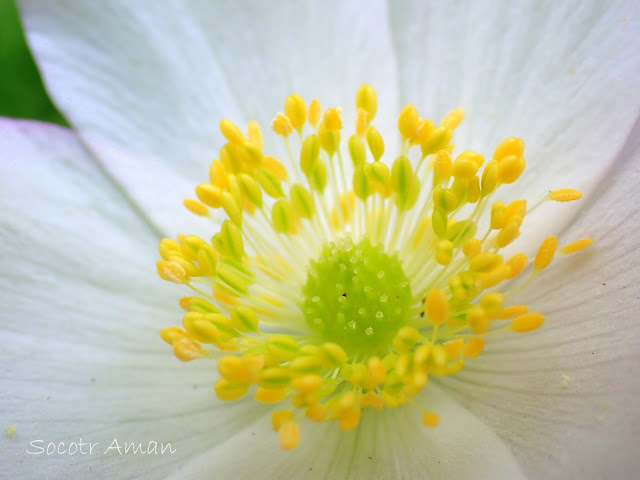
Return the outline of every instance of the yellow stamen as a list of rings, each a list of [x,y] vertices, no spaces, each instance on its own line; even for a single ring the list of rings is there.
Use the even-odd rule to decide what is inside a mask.
[[[299,421],[332,422],[343,431],[358,429],[363,409],[398,408],[407,404],[421,411],[423,425],[437,427],[439,417],[419,404],[416,398],[434,376],[455,375],[482,352],[492,332],[528,332],[543,325],[544,314],[530,311],[528,305],[508,305],[511,296],[527,287],[551,261],[557,248],[556,236],[546,237],[534,259],[530,276],[519,281],[530,260],[520,252],[505,260],[501,251],[529,232],[527,219],[543,201],[568,202],[582,197],[578,190],[555,189],[528,211],[525,198],[505,203],[491,198],[497,191],[518,180],[526,166],[523,140],[511,137],[500,142],[488,164],[481,153],[465,149],[453,156],[452,134],[465,116],[462,108],[451,111],[438,126],[410,104],[403,108],[396,123],[402,140],[397,151],[374,125],[378,99],[372,86],[362,85],[356,94],[355,123],[342,141],[343,120],[340,106],[323,111],[317,99],[307,104],[299,94],[290,95],[273,121],[271,135],[283,145],[287,158],[277,158],[262,149],[271,147],[257,122],[248,122],[245,135],[231,120],[220,120],[220,130],[226,142],[209,166],[209,178],[195,188],[196,199],[184,199],[186,209],[215,223],[215,230],[204,236],[183,235],[159,241],[157,271],[162,279],[187,286],[193,293],[178,302],[183,311],[182,326],[162,329],[159,335],[182,361],[200,360],[216,362],[220,377],[213,386],[221,401],[235,401],[247,395],[260,404],[278,406],[271,419],[283,449],[294,449],[300,441]],[[593,243],[589,237],[561,247],[560,254],[574,253]]]
[[[568,254],[576,252],[583,249],[587,247],[593,243],[593,238],[586,238],[584,239],[577,240],[566,245],[559,250],[563,254]]]

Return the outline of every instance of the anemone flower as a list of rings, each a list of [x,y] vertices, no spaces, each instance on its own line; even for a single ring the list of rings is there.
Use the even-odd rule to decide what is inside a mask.
[[[19,5],[29,41],[51,95],[70,122],[72,130],[26,121],[0,120],[3,324],[2,419],[9,427],[0,447],[4,473],[12,478],[509,478],[638,478],[638,366],[638,175],[640,166],[638,8],[631,2],[368,2],[244,2],[163,2],[142,8],[127,2],[24,2]],[[585,197],[575,204],[544,203],[528,215],[516,247],[532,257],[547,234],[557,233],[561,243],[588,237],[595,241],[588,249],[558,260],[510,298],[511,303],[533,305],[547,320],[533,333],[503,331],[487,337],[484,351],[455,375],[432,378],[415,400],[427,409],[424,427],[412,406],[362,410],[362,418],[333,422],[301,422],[300,445],[283,451],[270,422],[271,407],[256,404],[250,396],[228,403],[215,399],[216,361],[205,359],[184,363],[173,357],[157,332],[179,322],[179,287],[160,281],[154,271],[159,239],[185,232],[208,238],[221,229],[219,209],[207,220],[189,214],[181,204],[205,178],[208,165],[233,134],[231,123],[218,126],[222,118],[242,124],[255,119],[263,128],[263,151],[286,160],[284,141],[267,128],[285,98],[320,99],[324,107],[344,106],[344,119],[334,109],[322,122],[352,126],[359,117],[352,97],[365,82],[377,88],[376,131],[385,137],[387,167],[395,166],[395,152],[412,142],[396,116],[408,104],[453,128],[461,115],[445,117],[446,112],[463,106],[468,114],[455,133],[456,151],[471,149],[489,156],[505,137],[515,136],[526,140],[527,170],[514,186],[500,186],[500,195],[535,202],[561,187],[580,189]],[[301,259],[297,277],[313,269],[301,241],[283,255]],[[285,206],[276,229],[289,233],[292,214]],[[395,197],[410,201],[410,185],[396,182]],[[392,269],[394,251],[373,255]],[[273,129],[286,134],[287,122],[278,116]],[[433,268],[441,268],[447,253],[445,244]],[[283,446],[297,434],[288,422]],[[337,208],[338,224],[353,207]],[[425,306],[428,320],[434,319],[434,303]],[[191,209],[202,213],[205,206],[191,202]],[[392,340],[411,342],[412,330],[406,336]],[[341,150],[348,160],[346,133]],[[275,237],[264,232],[266,246]]]

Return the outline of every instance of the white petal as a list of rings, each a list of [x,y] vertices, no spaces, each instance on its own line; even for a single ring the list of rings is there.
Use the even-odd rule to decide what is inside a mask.
[[[513,299],[514,303],[525,302],[548,315],[541,330],[519,336],[513,334],[489,343],[486,353],[467,365],[463,371],[445,383],[446,389],[494,428],[500,436],[513,444],[514,451],[531,478],[637,478],[640,473],[640,461],[637,455],[640,380],[637,375],[639,368],[640,329],[637,314],[640,303],[640,254],[637,243],[640,233],[640,195],[637,188],[640,175],[640,124],[636,124],[629,141],[606,179],[600,184],[578,218],[562,236],[562,244],[581,237],[593,236],[595,242],[589,249],[566,258],[558,258],[535,283]]]
[[[636,87],[640,72],[640,58],[635,51],[640,39],[640,31],[634,21],[639,12],[638,3],[629,1],[605,2],[595,0],[581,3],[561,2],[393,2],[391,8],[394,43],[398,60],[401,102],[413,102],[424,115],[434,115],[437,122],[448,110],[461,106],[466,109],[467,117],[453,138],[458,150],[477,149],[490,159],[497,142],[509,136],[521,137],[526,143],[527,170],[516,187],[504,189],[516,196],[524,195],[535,202],[550,190],[562,187],[590,190],[611,164],[624,142],[637,117],[640,106],[640,90]],[[552,213],[557,225],[561,217]]]
[[[369,409],[365,410],[361,424],[354,432],[342,433],[335,423],[310,425],[305,419],[301,424],[301,444],[294,451],[284,451],[278,446],[277,434],[270,429],[270,420],[264,419],[242,431],[217,448],[213,449],[187,465],[171,478],[196,479],[209,475],[219,478],[255,478],[268,479],[291,478],[390,479],[444,478],[469,479],[515,479],[524,478],[508,447],[479,420],[434,386],[421,400],[441,414],[441,423],[435,430],[422,426],[419,411],[407,406],[395,410],[379,412]]]
[[[0,123],[0,219],[3,253],[0,276],[3,345],[0,354],[0,381],[2,385],[3,422],[15,425],[18,432],[11,438],[1,437],[4,474],[12,478],[74,477],[112,478],[116,470],[119,477],[158,478],[196,452],[204,441],[211,446],[262,413],[241,403],[219,415],[212,387],[214,364],[182,365],[156,333],[160,328],[174,324],[180,313],[176,302],[179,292],[157,279],[153,268],[157,238],[83,149],[73,133],[55,126],[2,119]],[[162,455],[103,455],[113,440],[123,442],[170,442],[177,453]],[[92,455],[29,455],[26,451],[39,452],[30,443],[41,439],[43,449],[50,442],[80,442],[97,443]]]
[[[28,38],[53,98],[105,167],[164,231],[173,231],[178,224],[174,212],[184,215],[180,200],[193,194],[193,186],[206,179],[206,168],[224,142],[217,128],[220,118],[229,118],[241,124],[255,118],[266,130],[275,113],[281,109],[286,95],[297,91],[308,99],[317,95],[325,106],[351,106],[359,83],[370,82],[380,89],[380,111],[394,115],[396,98],[394,61],[384,2],[375,2],[364,7],[358,3],[254,3],[238,8],[237,4],[162,2],[138,10],[127,2],[84,2],[72,6],[43,1],[25,1],[21,8]],[[266,143],[267,151],[282,151],[281,142]]]

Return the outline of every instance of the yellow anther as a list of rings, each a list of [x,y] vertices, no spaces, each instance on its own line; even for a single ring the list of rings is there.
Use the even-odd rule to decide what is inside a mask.
[[[318,135],[312,134],[307,137],[304,141],[300,153],[300,169],[307,175],[311,172],[318,162],[320,150],[320,140]]]
[[[313,374],[308,374],[294,379],[292,383],[292,388],[300,392],[305,393],[309,393],[314,392],[318,390],[322,387],[323,383],[322,379],[319,375]]]
[[[343,412],[355,408],[359,405],[360,395],[352,391],[348,391],[340,395],[334,407],[337,412]]]
[[[491,161],[484,168],[480,185],[481,187],[481,195],[484,196],[491,194],[495,189],[498,184],[498,165],[496,161]]]
[[[198,263],[198,267],[200,271],[200,276],[210,276],[215,274],[217,262],[217,254],[213,247],[209,244],[204,244],[199,248],[196,260]]]
[[[326,110],[323,117],[322,124],[327,131],[332,132],[342,129],[342,111],[340,107],[334,107]]]
[[[386,370],[381,360],[377,357],[371,357],[367,362],[367,366],[368,372],[366,385],[369,390],[373,389],[379,385],[381,385],[385,382],[386,378]]]
[[[413,355],[413,359],[414,363],[417,367],[421,367],[427,364],[429,360],[431,353],[431,346],[427,344],[422,344],[415,349]]]
[[[366,160],[366,152],[364,144],[361,138],[353,134],[348,141],[348,146],[349,154],[353,163],[354,167],[364,164]]]
[[[294,184],[290,190],[290,199],[291,205],[295,213],[301,218],[311,219],[315,211],[315,206],[312,196],[306,188],[298,184]]]
[[[414,135],[410,140],[410,145],[422,145],[426,140],[434,128],[434,123],[430,120],[426,120],[421,118],[418,122],[418,126]]]
[[[348,359],[347,355],[342,348],[337,344],[328,342],[323,344],[321,348],[322,350],[322,358],[327,366],[335,368],[340,366],[344,364]]]
[[[307,407],[311,405],[315,404],[319,401],[315,392],[310,393],[297,393],[291,396],[291,406],[297,409]]]
[[[300,132],[306,120],[307,112],[305,103],[302,97],[297,94],[292,94],[285,99],[284,109],[285,115],[288,117],[293,128]]]
[[[421,146],[422,154],[424,156],[432,154],[447,148],[452,137],[452,130],[443,126],[438,126],[431,131]]]
[[[465,256],[470,256],[475,255],[481,253],[482,241],[478,239],[474,238],[470,238],[463,243],[462,249]]]
[[[320,103],[317,99],[313,99],[310,103],[308,111],[308,115],[309,123],[312,127],[316,128],[320,119],[321,113],[321,107]]]
[[[288,361],[293,359],[298,355],[299,346],[297,342],[290,336],[279,334],[274,334],[269,336],[267,343],[267,350],[269,354],[280,361]]]
[[[385,406],[389,408],[395,408],[402,405],[407,401],[406,397],[403,392],[397,392],[384,389],[381,393],[381,398]]]
[[[256,179],[249,175],[245,174],[239,174],[237,177],[239,186],[244,198],[248,199],[251,203],[260,208],[262,204],[262,190],[259,184]]]
[[[483,162],[483,156],[471,151],[464,151],[455,160],[452,165],[452,173],[455,178],[464,179],[468,180],[474,177]]]
[[[190,199],[183,200],[183,205],[190,211],[195,214],[199,216],[203,216],[204,217],[209,216],[209,211],[206,205],[196,200]]]
[[[172,345],[178,340],[186,336],[187,336],[187,332],[179,327],[169,327],[161,330],[160,335],[163,340],[170,345]]]
[[[253,332],[257,331],[258,323],[258,319],[255,311],[248,307],[244,306],[236,306],[230,313],[230,319],[234,328],[241,332]]]
[[[436,186],[433,190],[432,198],[433,198],[434,207],[448,213],[454,210],[458,204],[458,199],[455,193],[450,189],[445,189],[440,186]]]
[[[394,192],[398,195],[406,195],[410,188],[414,178],[413,167],[407,156],[400,156],[394,161],[391,172],[391,182]]]
[[[479,337],[473,337],[466,343],[463,352],[463,356],[470,358],[475,358],[480,355],[484,348],[485,342],[483,338]]]
[[[263,141],[261,129],[258,123],[252,120],[248,123],[247,128],[247,137],[249,142],[254,145],[261,149],[262,149],[263,145]]]
[[[433,231],[438,238],[442,238],[446,237],[448,225],[448,222],[446,213],[439,209],[435,209],[433,213],[431,220],[432,227]]]
[[[413,364],[413,360],[412,355],[408,352],[402,352],[398,357],[392,373],[391,371],[390,378],[394,378],[391,375],[396,375],[399,383],[402,383],[404,378],[411,372]],[[393,381],[390,380],[389,385],[393,385]]]
[[[504,213],[506,221],[508,221],[515,217],[525,218],[526,210],[526,200],[514,200],[507,206]]]
[[[430,358],[432,367],[440,367],[444,366],[447,362],[447,356],[445,348],[441,345],[434,345],[431,350],[431,354]]]
[[[216,313],[220,311],[212,304],[208,301],[199,297],[182,297],[179,302],[180,305],[184,310],[205,313]]]
[[[190,260],[197,260],[198,252],[200,248],[205,242],[199,237],[195,235],[179,235],[180,247],[180,252],[174,252],[181,254]]]
[[[176,357],[183,361],[189,361],[204,357],[205,355],[200,344],[191,338],[187,336],[174,340],[173,346],[173,350]]]
[[[271,197],[276,199],[284,197],[284,192],[280,181],[274,173],[268,169],[263,168],[258,171],[256,175],[256,179],[264,192]]]
[[[278,233],[288,234],[296,232],[297,224],[297,218],[290,202],[285,199],[279,199],[272,207],[271,217],[274,230]]]
[[[498,182],[502,184],[510,184],[516,181],[520,176],[524,170],[526,165],[524,158],[512,155],[504,158],[497,164],[498,168]]]
[[[487,313],[491,318],[495,318],[499,316],[502,310],[503,305],[504,301],[504,295],[498,292],[492,292],[486,294],[482,296],[480,300],[480,304]]]
[[[190,279],[186,272],[184,267],[179,263],[175,261],[158,260],[156,264],[158,274],[162,279],[173,283],[182,284],[188,283]]]
[[[236,200],[231,193],[224,191],[220,196],[222,207],[229,218],[232,221],[236,224],[240,225],[242,221],[242,211],[240,206]]]
[[[246,140],[241,130],[231,121],[227,119],[220,120],[219,127],[221,132],[226,139],[231,143],[239,146],[243,146],[245,144]]]
[[[306,409],[305,413],[306,417],[315,422],[323,422],[327,420],[329,412],[325,405],[319,403],[310,406]]]
[[[583,249],[587,247],[593,243],[593,238],[585,238],[570,243],[566,245],[560,249],[560,253],[565,254],[570,254],[578,251]]]
[[[368,114],[366,110],[359,108],[357,111],[356,118],[355,135],[359,137],[363,137],[366,131],[367,126],[369,125]]]
[[[359,109],[363,109],[367,112],[368,116],[368,122],[371,122],[374,118],[377,112],[377,95],[373,87],[367,84],[362,84],[358,89],[356,95],[356,107]]]
[[[292,133],[293,127],[289,118],[284,114],[279,112],[273,120],[272,119],[271,126],[272,130],[279,135],[286,138]]]
[[[502,261],[502,256],[498,254],[491,252],[485,252],[475,256],[470,260],[469,265],[470,270],[474,272],[488,272],[492,270],[499,265]]]
[[[557,237],[553,236],[550,236],[543,240],[535,257],[533,265],[535,270],[540,271],[547,267],[553,258],[557,247]]]
[[[375,161],[381,160],[380,159],[384,153],[384,142],[380,134],[373,126],[369,126],[366,131],[366,137],[367,143]]]
[[[419,117],[417,109],[411,104],[407,104],[401,111],[398,120],[398,129],[403,139],[408,140],[414,137],[417,131],[419,122]]]
[[[210,165],[209,170],[209,178],[212,185],[220,189],[226,188],[227,184],[227,172],[223,163],[219,160],[213,160]]]
[[[436,248],[434,257],[437,263],[441,265],[448,265],[451,261],[453,253],[454,246],[452,242],[448,240],[441,240],[436,244]]]
[[[353,178],[352,182],[355,195],[362,200],[366,200],[373,192],[374,188],[374,183],[370,180],[371,174],[370,176],[371,164],[359,164],[354,169]]]
[[[224,401],[232,401],[236,400],[240,398],[248,391],[249,385],[247,384],[232,382],[226,379],[222,378],[214,383],[214,389],[218,398]]]
[[[271,417],[273,429],[275,431],[279,431],[283,425],[285,423],[293,419],[293,413],[289,410],[283,410],[279,411],[273,411]]]
[[[263,369],[259,374],[258,385],[263,388],[270,389],[278,389],[286,387],[291,383],[292,378],[290,373],[287,368],[275,366]]]
[[[434,165],[434,180],[433,178],[434,185],[439,184],[446,183],[452,175],[452,165],[451,154],[446,150],[440,150],[434,154],[433,167]]]
[[[212,243],[214,247],[222,256],[240,261],[244,255],[244,244],[241,231],[239,226],[229,220],[225,220],[222,224],[221,231],[212,237]]]
[[[435,413],[428,411],[424,411],[422,415],[422,421],[423,425],[434,428],[438,426],[439,422],[439,416]]]
[[[420,332],[413,327],[408,326],[404,326],[398,331],[393,340],[393,345],[396,350],[400,352],[407,352],[419,341],[420,337]]]
[[[513,278],[521,273],[525,269],[528,264],[529,260],[527,256],[522,253],[518,253],[509,258],[505,263],[509,266],[511,270],[510,274],[508,278]]]
[[[506,215],[505,217],[506,206],[503,201],[498,201],[493,204],[491,208],[490,224],[491,228],[495,230],[502,229],[506,222]]]
[[[323,192],[327,185],[327,169],[325,163],[321,161],[319,161],[308,175],[308,178],[311,189],[321,193]]]
[[[196,195],[201,202],[208,206],[216,209],[222,207],[222,200],[221,198],[223,191],[219,188],[213,185],[206,183],[202,183],[197,186],[195,190]]]
[[[170,255],[180,252],[181,250],[180,244],[174,240],[165,238],[160,241],[158,249],[160,255],[163,260],[168,260]]]
[[[286,389],[266,389],[261,387],[257,387],[254,393],[254,399],[258,402],[262,404],[268,405],[275,404],[279,403],[284,400],[286,393]]]
[[[340,130],[328,130],[323,122],[320,126],[318,130],[318,136],[320,141],[320,145],[322,149],[326,151],[331,158],[337,151],[339,147],[341,137],[340,134]]]
[[[457,108],[446,115],[446,116],[441,123],[441,126],[447,127],[451,130],[457,128],[464,118],[465,112],[463,108]]]
[[[228,181],[227,189],[227,193],[231,194],[234,200],[238,205],[242,205],[242,194],[238,182],[237,175],[233,174],[229,174],[227,179]],[[222,201],[222,196],[221,199]]]
[[[468,185],[466,199],[468,203],[475,203],[479,200],[481,196],[481,192],[479,180],[478,176],[475,176],[468,180],[469,184]]]
[[[469,327],[473,333],[478,334],[483,334],[488,331],[490,326],[490,322],[488,316],[486,312],[481,306],[477,305],[473,305],[467,312],[467,320]]]
[[[521,139],[513,137],[509,137],[502,141],[496,148],[494,152],[493,160],[499,163],[504,159],[509,156],[513,155],[519,157],[523,156],[524,150],[524,143]]]
[[[524,314],[528,312],[528,305],[514,305],[504,308],[501,313],[500,319],[508,319],[517,317]]]
[[[340,415],[339,422],[340,429],[345,432],[350,431],[354,429],[358,426],[361,416],[361,411],[358,407],[358,409],[354,409],[348,410],[344,412]]]
[[[243,161],[242,166],[243,170],[247,170],[252,171],[258,168],[262,165],[264,155],[260,147],[256,146],[249,142],[245,142],[244,146],[244,150]]]
[[[246,363],[243,358],[241,358],[234,356],[227,356],[220,359],[217,365],[218,371],[222,377],[231,382],[249,384],[251,381],[249,370]]]
[[[577,200],[582,197],[582,192],[578,190],[563,188],[564,189],[559,189],[552,191],[547,195],[550,200],[561,202],[567,202]]]
[[[239,335],[231,322],[228,318],[219,313],[211,313],[209,314],[205,314],[204,319],[216,327],[217,333],[217,337],[218,341],[223,342],[227,341]],[[185,322],[183,318],[183,325]],[[184,316],[186,318],[188,314]]]
[[[264,156],[263,161],[264,167],[275,176],[278,180],[283,181],[287,181],[288,177],[287,171],[283,164],[273,157],[269,156]]]
[[[511,330],[521,333],[531,331],[536,329],[540,327],[544,321],[544,317],[541,313],[535,312],[530,313],[526,313],[517,317],[510,325]]]
[[[458,358],[462,352],[465,345],[463,337],[457,339],[448,341],[443,344],[446,352],[448,361],[452,361]]]
[[[323,361],[321,358],[314,356],[301,356],[290,361],[289,368],[294,375],[301,375],[319,373],[324,369]]]
[[[488,289],[509,278],[512,271],[511,267],[504,263],[499,265],[488,273],[482,274],[481,273],[480,284],[483,289]]]
[[[436,288],[432,288],[428,293],[425,299],[424,305],[425,309],[425,313],[427,317],[434,325],[438,326],[444,324],[447,320],[449,313],[448,297],[442,289]]]
[[[281,427],[279,431],[279,438],[280,446],[285,450],[289,450],[293,449],[298,446],[300,440],[300,436],[298,424],[293,421],[289,421],[284,423]]]
[[[521,234],[519,229],[522,222],[522,217],[516,216],[509,219],[506,224],[498,234],[496,238],[495,245],[498,248],[502,248],[508,245],[516,239]]]

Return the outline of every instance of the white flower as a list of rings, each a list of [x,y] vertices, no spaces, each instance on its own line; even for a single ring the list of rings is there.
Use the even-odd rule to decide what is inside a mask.
[[[73,131],[31,122],[0,121],[1,234],[3,254],[0,281],[3,294],[2,419],[17,430],[0,441],[4,472],[12,478],[74,477],[107,478],[430,478],[634,478],[640,469],[634,445],[638,435],[638,324],[638,177],[640,165],[638,114],[640,106],[637,7],[630,2],[563,4],[473,2],[363,5],[358,2],[224,5],[169,3],[139,11],[126,2],[63,4],[28,0],[20,5],[29,39],[51,95],[73,124]],[[317,425],[294,452],[281,452],[262,410],[249,401],[224,406],[212,397],[210,364],[178,364],[157,337],[158,329],[175,323],[177,291],[157,280],[153,270],[158,238],[180,231],[206,231],[207,224],[189,225],[181,201],[199,181],[222,140],[217,127],[220,118],[255,119],[265,126],[290,92],[321,99],[325,105],[351,105],[353,93],[364,80],[376,86],[379,96],[378,130],[391,133],[399,107],[410,102],[435,119],[459,105],[469,113],[455,142],[485,153],[505,136],[518,135],[527,141],[528,171],[517,194],[532,200],[540,198],[550,189],[568,186],[584,191],[581,209],[539,209],[525,235],[532,251],[551,226],[567,240],[591,235],[596,241],[591,253],[561,262],[521,295],[548,316],[544,328],[525,336],[496,338],[484,354],[457,375],[427,389],[425,402],[445,420],[437,429],[424,429],[406,408],[364,418],[358,431],[344,434],[332,424]],[[107,451],[115,439],[121,443],[171,442],[175,454],[148,455]],[[60,453],[60,444],[95,443],[92,454]],[[56,442],[56,453],[29,454],[51,442]]]

